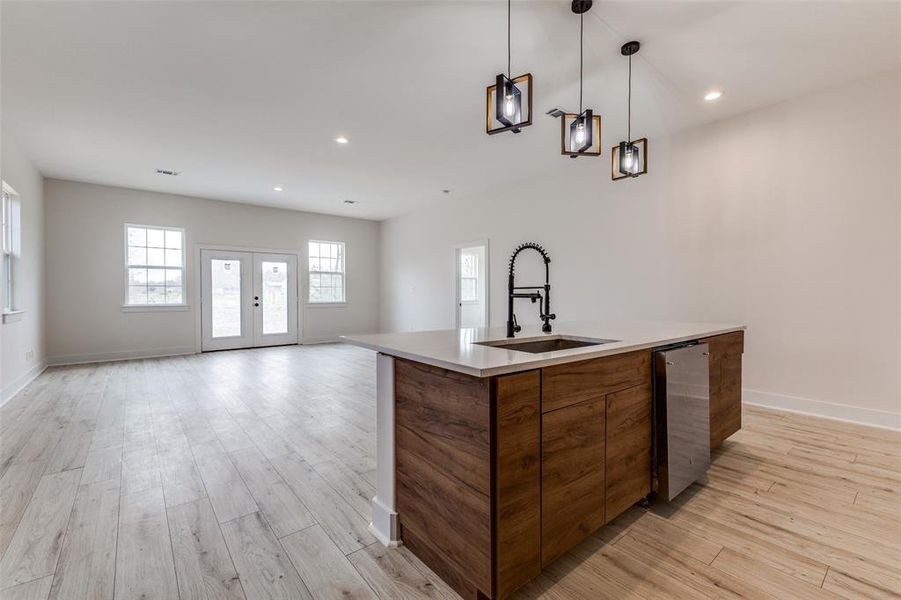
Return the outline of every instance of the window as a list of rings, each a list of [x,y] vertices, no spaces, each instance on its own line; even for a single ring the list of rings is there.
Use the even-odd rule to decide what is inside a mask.
[[[460,255],[460,276],[461,294],[460,301],[477,303],[479,301],[478,292],[478,280],[479,266],[478,262],[479,258],[478,254],[463,251]]]
[[[15,273],[21,253],[20,236],[20,206],[18,196],[13,189],[4,182],[2,186],[2,243],[3,265],[3,312],[14,312],[17,308],[15,296],[15,284],[16,280]]]
[[[310,241],[308,245],[309,263],[309,303],[345,303],[345,246],[344,242]]]
[[[137,306],[184,305],[185,299],[184,229],[136,225],[126,225],[126,306]]]

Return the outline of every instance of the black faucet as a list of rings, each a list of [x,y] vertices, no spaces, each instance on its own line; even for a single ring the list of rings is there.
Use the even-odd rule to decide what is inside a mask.
[[[540,319],[543,320],[542,331],[549,334],[552,330],[550,321],[556,318],[556,315],[550,312],[549,264],[551,261],[545,249],[538,244],[529,242],[522,244],[515,249],[510,259],[509,265],[508,288],[508,315],[506,336],[511,339],[515,333],[521,331],[521,326],[517,322],[513,309],[515,298],[528,298],[534,303],[542,300],[541,286],[515,286],[514,277],[515,261],[520,252],[526,249],[532,249],[540,253],[545,263],[546,280],[543,287],[544,293],[544,306],[540,313]],[[516,290],[534,290],[529,292],[520,292]]]

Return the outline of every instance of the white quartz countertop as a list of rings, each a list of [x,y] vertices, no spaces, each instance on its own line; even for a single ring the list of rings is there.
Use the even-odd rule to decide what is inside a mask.
[[[478,342],[507,340],[504,327],[426,331],[342,336],[344,342],[394,356],[480,377],[487,377],[666,345],[745,329],[744,325],[656,321],[589,322],[553,324],[553,333],[542,334],[539,326],[526,326],[516,335],[517,341],[539,340],[546,337],[561,336],[585,339],[603,339],[615,341],[598,345],[535,354],[496,347],[474,344]]]

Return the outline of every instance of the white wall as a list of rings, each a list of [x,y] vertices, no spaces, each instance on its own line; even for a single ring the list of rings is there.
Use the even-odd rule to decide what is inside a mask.
[[[347,243],[347,305],[343,307],[304,307],[301,313],[304,341],[332,339],[339,334],[376,331],[378,325],[380,224],[376,222],[67,181],[46,180],[47,292],[47,343],[50,362],[57,363],[191,352],[195,347],[195,320],[199,307],[194,305],[195,245],[209,244],[304,251],[308,239],[338,240]],[[192,309],[184,312],[122,312],[124,271],[123,226],[125,222],[186,228],[188,297]]]
[[[13,138],[3,131],[0,146],[0,178],[19,193],[21,233],[21,256],[14,271],[15,306],[25,312],[0,326],[0,403],[8,399],[43,368],[46,356],[44,338],[44,229],[43,225],[44,201],[43,178],[21,150]]]
[[[599,159],[560,159],[545,173],[525,175],[520,185],[494,190],[485,196],[451,199],[444,205],[386,221],[382,227],[382,271],[384,275],[381,328],[387,331],[453,327],[453,245],[470,239],[491,238],[491,324],[500,325],[506,320],[505,277],[509,253],[521,241],[539,241],[551,252],[552,308],[560,321],[623,317],[742,323],[748,325],[744,376],[745,400],[884,425],[901,426],[901,400],[898,370],[901,359],[899,217],[899,116],[901,70],[824,91],[650,143],[650,173],[634,181],[611,182],[609,154]],[[517,266],[518,283],[540,283],[543,278],[537,256],[523,254]],[[524,302],[516,310],[521,322],[538,321],[535,308]],[[865,160],[855,161],[855,150],[864,151]]]

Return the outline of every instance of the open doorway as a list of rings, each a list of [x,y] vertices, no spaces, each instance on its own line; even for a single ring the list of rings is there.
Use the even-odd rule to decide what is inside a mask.
[[[481,242],[458,244],[455,248],[455,286],[456,328],[476,328],[489,326],[488,275],[488,244],[486,240]]]

